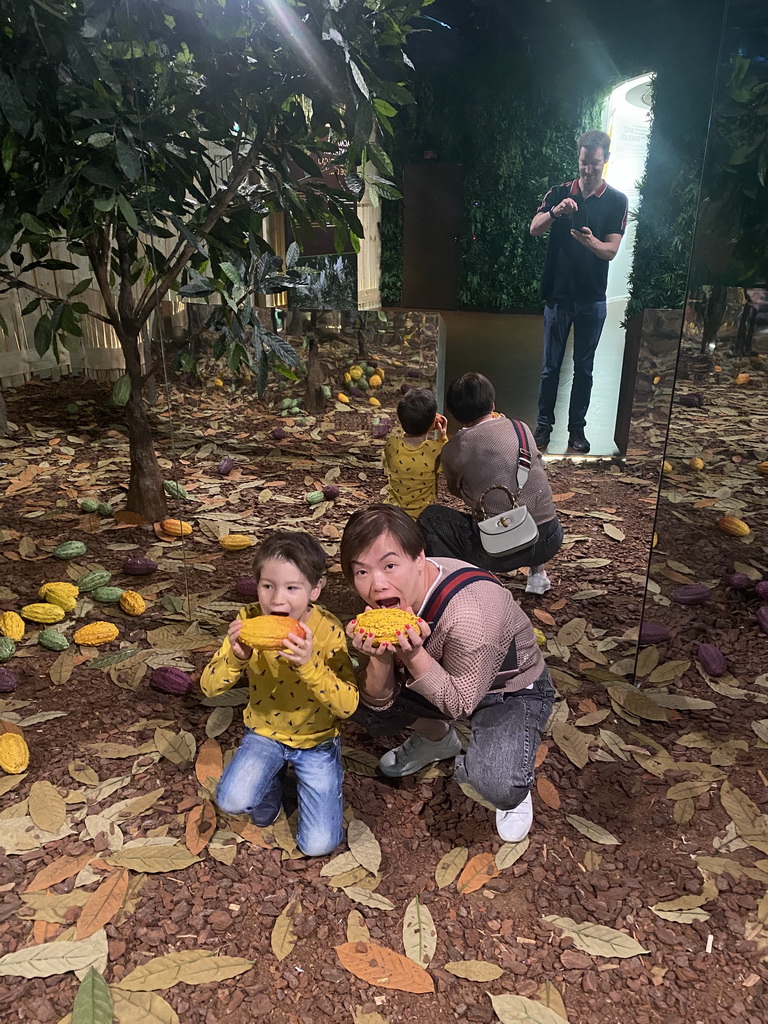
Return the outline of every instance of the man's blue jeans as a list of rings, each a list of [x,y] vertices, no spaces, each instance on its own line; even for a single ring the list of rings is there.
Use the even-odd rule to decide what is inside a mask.
[[[537,427],[550,431],[555,422],[555,405],[557,397],[560,372],[566,348],[567,339],[572,325],[574,334],[573,351],[574,369],[569,408],[568,430],[570,435],[583,433],[592,390],[594,357],[606,317],[606,301],[582,303],[576,302],[571,305],[556,303],[552,308],[544,306],[544,352],[538,404]]]
[[[217,787],[216,801],[221,810],[229,814],[248,813],[256,825],[265,826],[271,824],[280,812],[282,801],[282,785],[277,773],[286,765],[292,765],[297,779],[298,807],[297,845],[306,856],[324,856],[333,851],[343,838],[342,773],[339,737],[306,749],[293,748],[247,729],[244,738],[222,776]]]

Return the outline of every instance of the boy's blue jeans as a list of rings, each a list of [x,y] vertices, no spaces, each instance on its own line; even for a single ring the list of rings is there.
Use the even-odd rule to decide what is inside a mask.
[[[216,801],[221,810],[229,814],[248,813],[256,825],[266,826],[272,823],[280,811],[282,800],[282,786],[277,774],[286,765],[292,765],[297,779],[298,807],[297,845],[306,856],[323,856],[331,853],[343,838],[342,773],[339,737],[306,749],[293,748],[247,729],[244,738],[222,776],[217,787]]]

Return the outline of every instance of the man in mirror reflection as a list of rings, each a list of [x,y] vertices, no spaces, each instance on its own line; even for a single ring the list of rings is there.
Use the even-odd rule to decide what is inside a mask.
[[[549,188],[531,223],[530,232],[533,237],[549,233],[540,293],[545,302],[544,317],[544,346],[535,440],[539,449],[547,449],[554,424],[560,371],[570,330],[573,325],[573,355],[574,367],[568,418],[569,448],[580,453],[589,453],[590,445],[585,434],[586,418],[591,395],[594,358],[606,316],[606,289],[609,263],[616,255],[626,227],[628,201],[626,196],[606,183],[602,175],[609,156],[610,138],[607,133],[590,129],[577,139],[578,179]]]

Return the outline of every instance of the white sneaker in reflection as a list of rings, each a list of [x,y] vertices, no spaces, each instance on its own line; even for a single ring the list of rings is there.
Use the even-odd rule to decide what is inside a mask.
[[[404,777],[415,773],[432,763],[456,756],[461,750],[461,741],[452,727],[444,738],[438,741],[430,741],[423,735],[415,732],[401,745],[385,753],[379,760],[379,767],[382,773],[390,777]]]
[[[496,827],[501,840],[512,843],[519,842],[527,836],[531,828],[533,820],[532,799],[530,792],[516,808],[509,810],[496,809]]]
[[[548,591],[551,587],[551,582],[546,571],[538,573],[529,573],[527,580],[525,589],[526,593],[533,593],[538,595],[542,595]]]

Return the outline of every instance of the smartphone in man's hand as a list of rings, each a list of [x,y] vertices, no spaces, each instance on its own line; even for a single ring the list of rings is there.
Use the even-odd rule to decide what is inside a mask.
[[[573,211],[572,218],[572,229],[578,231],[583,232],[588,226],[587,209],[583,206],[578,206],[576,210]]]

